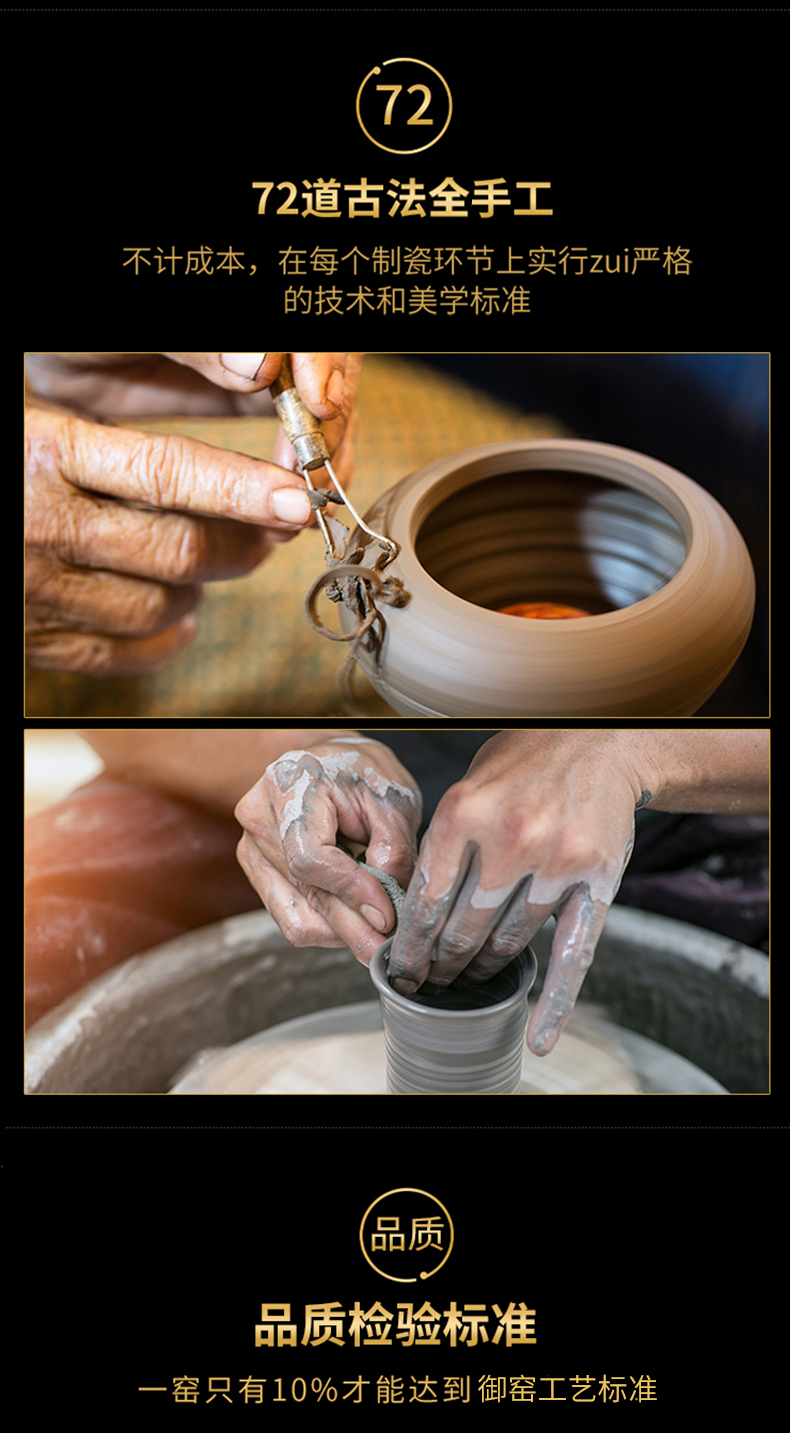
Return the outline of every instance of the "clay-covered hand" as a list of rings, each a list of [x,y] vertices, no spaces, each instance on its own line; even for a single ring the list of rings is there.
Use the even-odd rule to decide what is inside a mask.
[[[192,636],[202,582],[244,575],[258,565],[276,541],[294,534],[313,520],[305,483],[296,473],[291,445],[278,439],[277,463],[264,462],[189,439],[106,426],[92,418],[171,411],[236,411],[234,404],[269,402],[259,385],[272,382],[282,356],[269,354],[256,376],[237,377],[226,364],[231,360],[252,375],[256,355],[32,355],[28,361],[29,404],[26,412],[26,616],[28,665],[103,675],[136,672],[157,666]],[[322,418],[354,397],[343,377],[343,366],[329,366],[338,355],[293,355],[304,397]],[[344,410],[326,425],[329,439],[338,443],[339,469],[349,460],[351,438]]]
[[[245,831],[238,848],[238,859],[258,894],[289,941],[296,946],[348,946],[366,966],[395,922],[394,909],[381,883],[337,844],[342,839],[366,850],[366,864],[391,876],[404,888],[409,884],[416,858],[416,838],[421,816],[421,794],[412,777],[384,744],[357,735],[335,738],[305,750],[289,751],[274,762],[236,808],[236,816]]]
[[[397,990],[407,995],[427,980],[433,986],[487,979],[522,949],[551,914],[557,916],[551,956],[543,990],[528,1026],[528,1044],[536,1055],[552,1050],[575,1002],[632,849],[635,810],[641,795],[620,734],[603,731],[523,731],[499,733],[481,748],[464,779],[445,793],[426,835],[390,953],[390,979]]]

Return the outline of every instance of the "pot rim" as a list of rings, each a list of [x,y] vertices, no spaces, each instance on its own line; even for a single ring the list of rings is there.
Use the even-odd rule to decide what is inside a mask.
[[[360,649],[358,661],[369,682],[399,715],[427,718],[462,717],[680,717],[693,715],[722,682],[744,648],[754,618],[755,576],[747,544],[723,507],[696,482],[659,461],[628,449],[577,439],[525,439],[484,445],[438,460],[404,478],[369,509],[367,522],[399,543],[400,551],[384,571],[399,582],[410,600],[383,609],[381,647]],[[677,523],[686,552],[675,574],[647,596],[613,610],[567,621],[530,620],[501,613],[456,595],[429,574],[416,555],[415,537],[429,513],[454,492],[487,478],[528,472],[537,468],[601,478],[653,501]],[[362,565],[374,566],[381,549],[356,528],[349,541],[360,549]],[[358,616],[342,603],[338,617],[347,633]]]
[[[467,620],[489,624],[493,619],[502,630],[519,631],[540,642],[570,641],[581,623],[603,628],[625,621],[625,615],[662,605],[684,586],[698,581],[710,548],[709,533],[699,528],[703,516],[713,520],[722,539],[742,545],[754,591],[752,562],[740,532],[724,508],[706,490],[678,470],[634,450],[588,440],[568,439],[524,439],[485,444],[435,461],[405,477],[372,507],[366,518],[374,528],[383,515],[385,532],[401,546],[393,569],[402,575],[407,591],[415,579]],[[482,472],[472,469],[500,456],[532,458],[525,471],[542,467],[603,479],[651,499],[676,521],[687,550],[678,571],[655,591],[633,603],[605,612],[565,621],[530,621],[475,604],[443,587],[420,562],[416,552],[416,540],[427,517],[455,492],[479,482],[517,471],[519,463],[507,462]],[[412,482],[417,492],[406,510],[401,503],[392,513],[396,498]],[[366,535],[357,530],[350,545],[367,543]],[[576,463],[558,462],[556,458],[576,458]],[[639,477],[639,481],[626,481],[628,475]],[[622,464],[622,472],[611,470]]]
[[[466,1021],[501,1015],[520,1004],[531,990],[537,975],[538,966],[537,959],[531,947],[527,944],[508,964],[525,957],[521,978],[514,993],[498,1003],[465,1010],[450,1010],[417,1004],[392,988],[384,972],[386,958],[394,939],[393,935],[380,946],[372,958],[369,969],[372,981],[380,997],[391,1000],[397,1009],[409,1012],[410,1017],[421,1018],[462,1020]]]

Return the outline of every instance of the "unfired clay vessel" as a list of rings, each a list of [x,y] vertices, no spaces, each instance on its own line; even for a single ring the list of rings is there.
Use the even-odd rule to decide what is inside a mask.
[[[490,1002],[482,1002],[480,992],[494,985],[495,981],[459,993],[454,1003],[452,990],[441,991],[434,997],[404,997],[394,990],[388,981],[387,966],[391,938],[374,955],[369,972],[379,995],[384,1028],[387,1071],[387,1090],[389,1094],[446,1093],[519,1094],[529,994],[537,973],[537,961],[529,946],[497,977],[504,989],[494,992]]]
[[[435,717],[688,716],[696,712],[732,668],[749,634],[754,605],[754,576],[746,546],[728,514],[700,485],[662,463],[626,449],[586,441],[538,440],[492,444],[437,461],[409,476],[378,500],[365,517],[369,526],[395,539],[401,550],[383,575],[398,578],[410,596],[404,607],[380,607],[386,628],[379,655],[361,649],[359,656],[365,674],[382,697],[401,715]],[[514,602],[571,604],[593,615],[565,621],[524,619],[493,610]],[[373,567],[381,550],[357,527],[348,549],[364,548],[362,564]],[[355,616],[341,604],[341,620],[346,631],[353,630]]]

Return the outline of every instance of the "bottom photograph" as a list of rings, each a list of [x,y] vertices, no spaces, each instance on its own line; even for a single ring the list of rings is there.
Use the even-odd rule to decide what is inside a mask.
[[[481,1095],[769,1094],[769,730],[752,728],[444,729],[256,728],[168,729],[27,730],[26,734],[25,1091],[29,1094]]]

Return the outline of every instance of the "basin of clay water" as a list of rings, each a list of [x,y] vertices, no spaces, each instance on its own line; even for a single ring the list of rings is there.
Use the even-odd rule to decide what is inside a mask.
[[[265,911],[255,911],[185,935],[129,960],[101,976],[29,1029],[26,1044],[27,1093],[274,1093],[377,1094],[386,1091],[384,1040],[380,1011],[368,973],[346,949],[293,949]],[[748,1093],[768,1091],[768,958],[758,951],[674,920],[617,906],[611,910],[577,1010],[552,1055],[541,1060],[524,1050],[521,1093]],[[551,937],[551,922],[532,941],[541,974],[545,971]]]

